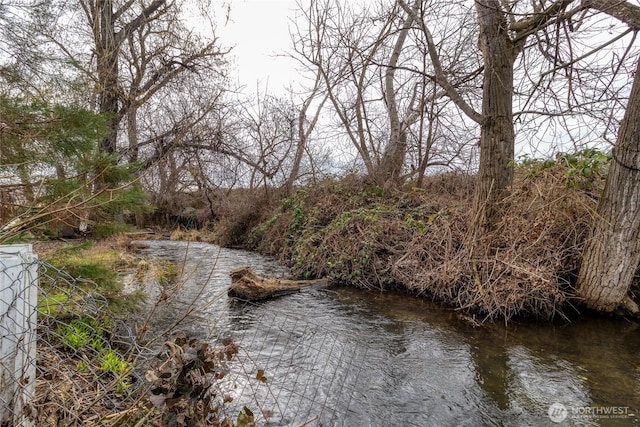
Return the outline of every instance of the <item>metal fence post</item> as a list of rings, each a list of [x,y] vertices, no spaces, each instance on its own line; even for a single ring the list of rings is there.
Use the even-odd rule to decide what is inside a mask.
[[[32,244],[0,246],[0,411],[0,425],[28,426],[34,426],[31,402],[35,392],[37,321],[37,256],[32,253]]]

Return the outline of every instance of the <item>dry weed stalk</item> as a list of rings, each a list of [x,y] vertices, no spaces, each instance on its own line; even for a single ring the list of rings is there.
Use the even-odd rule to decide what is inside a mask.
[[[570,304],[572,292],[570,285],[577,269],[583,245],[594,217],[597,189],[586,191],[566,187],[564,178],[560,170],[550,170],[531,179],[518,177],[509,197],[503,203],[501,224],[481,240],[468,240],[467,230],[455,225],[469,223],[468,208],[458,208],[458,215],[446,218],[426,236],[411,244],[411,249],[393,269],[407,285],[438,300],[449,303],[460,309],[482,313],[486,319],[509,319],[515,316],[531,316],[541,318],[551,318],[557,315],[563,316],[563,308]]]

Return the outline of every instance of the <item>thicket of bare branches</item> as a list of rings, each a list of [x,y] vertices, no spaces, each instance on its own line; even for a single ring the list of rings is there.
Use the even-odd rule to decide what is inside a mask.
[[[5,40],[18,42],[22,50],[3,44],[8,54],[2,76],[6,94],[37,99],[58,96],[61,103],[75,103],[101,114],[108,124],[109,134],[96,136],[96,152],[109,155],[98,160],[127,168],[137,174],[130,184],[143,183],[159,213],[156,218],[176,216],[185,208],[208,211],[204,218],[221,217],[233,188],[261,188],[266,204],[280,187],[290,196],[298,184],[320,181],[325,176],[355,171],[388,192],[408,182],[423,186],[430,175],[455,170],[476,173],[475,196],[467,226],[470,237],[489,246],[475,245],[474,259],[501,253],[502,243],[492,237],[514,208],[513,167],[519,153],[551,157],[559,151],[579,152],[589,145],[608,151],[614,139],[621,148],[613,169],[620,182],[607,188],[600,212],[630,219],[632,209],[619,213],[610,206],[632,206],[625,194],[636,194],[638,159],[634,154],[634,102],[628,100],[637,56],[636,33],[640,25],[640,10],[630,2],[557,0],[515,1],[481,0],[455,3],[436,0],[404,0],[349,3],[333,0],[314,0],[300,4],[291,26],[291,57],[298,60],[301,83],[285,95],[259,94],[249,99],[236,96],[228,78],[227,49],[216,35],[215,9],[221,22],[229,10],[204,0],[197,2],[201,27],[194,27],[182,10],[186,2],[127,2],[78,0],[74,2],[33,2],[33,12],[13,4],[0,19],[15,25],[15,34],[5,34]],[[95,191],[123,184],[107,181],[99,164],[85,174]],[[5,189],[37,179],[33,173],[11,178]],[[60,175],[61,164],[54,164],[41,174]],[[5,166],[5,170],[21,170],[23,162]],[[188,201],[201,201],[198,206],[184,206]],[[484,268],[474,267],[480,276]]]

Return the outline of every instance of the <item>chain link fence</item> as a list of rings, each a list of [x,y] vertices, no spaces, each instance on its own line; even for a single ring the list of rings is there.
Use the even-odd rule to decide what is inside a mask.
[[[108,302],[98,291],[98,285],[90,281],[75,278],[32,255],[30,245],[10,245],[0,247],[0,320],[0,331],[3,351],[0,355],[0,368],[2,372],[2,397],[0,404],[2,426],[92,426],[116,418],[124,412],[138,408],[139,398],[136,388],[139,376],[133,369],[133,359],[139,350],[127,334],[119,334],[127,329],[123,321],[110,317]]]
[[[219,342],[230,341],[238,347],[238,353],[231,362],[232,368],[228,376],[218,385],[230,394],[236,411],[240,405],[258,409],[265,425],[290,426],[350,426],[355,424],[349,420],[355,409],[353,404],[363,398],[356,393],[363,368],[367,365],[367,348],[353,342],[348,335],[332,330],[329,325],[303,318],[298,315],[246,302],[235,302],[238,322],[232,322],[227,328],[216,331]]]
[[[178,333],[164,337],[152,346],[139,342],[135,325],[135,316],[117,317],[109,309],[109,299],[100,293],[98,284],[73,277],[36,257],[28,245],[0,246],[0,333],[2,337],[0,364],[2,384],[0,390],[0,426],[95,426],[99,425],[156,426],[329,426],[346,425],[355,388],[367,352],[350,345],[348,337],[286,313],[270,312],[250,303],[236,303],[238,312],[257,313],[250,328],[243,327],[247,318],[220,328],[203,342]]]

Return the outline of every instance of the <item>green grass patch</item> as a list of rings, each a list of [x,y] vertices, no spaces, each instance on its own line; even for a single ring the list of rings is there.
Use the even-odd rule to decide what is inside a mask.
[[[117,378],[116,391],[121,394],[125,394],[131,385],[130,376],[129,374],[132,370],[132,366],[118,354],[111,350],[105,350],[100,357],[100,368],[103,372],[110,373]]]
[[[44,259],[49,265],[42,276],[41,286],[43,301],[39,306],[41,315],[47,314],[59,316],[66,314],[77,314],[79,308],[82,304],[82,299],[90,295],[107,303],[109,310],[113,313],[125,313],[137,310],[146,296],[142,291],[124,295],[122,293],[124,286],[121,280],[120,270],[131,260],[124,259],[120,251],[102,245],[96,246],[91,240],[77,244],[66,245]]]
[[[40,296],[37,307],[37,310],[40,315],[51,316],[63,316],[69,313],[67,306],[69,300],[69,296],[65,293],[59,292],[57,293],[52,293],[44,296]]]
[[[131,225],[122,223],[99,223],[94,225],[91,229],[91,235],[98,239],[103,239],[114,236],[118,234],[135,231],[135,227]]]
[[[95,319],[85,315],[71,321],[69,323],[60,325],[56,330],[65,348],[72,350],[77,350],[83,347],[90,347],[98,352],[102,351],[105,346],[104,336],[104,330]]]

